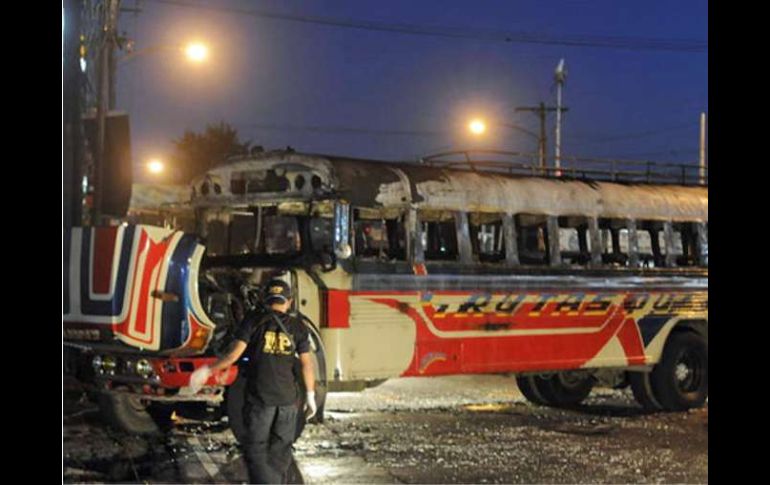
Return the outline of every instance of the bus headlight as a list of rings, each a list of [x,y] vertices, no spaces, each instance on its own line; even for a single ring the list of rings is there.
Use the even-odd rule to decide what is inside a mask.
[[[147,359],[141,359],[136,362],[135,370],[137,374],[144,378],[148,377],[152,374],[153,370],[152,366]]]
[[[103,364],[103,360],[101,356],[99,355],[95,355],[97,356],[94,356],[91,363],[92,367],[95,372],[100,374],[104,372]]]
[[[104,357],[102,366],[104,373],[112,375],[114,374],[117,367],[117,361],[114,357],[110,356]]]

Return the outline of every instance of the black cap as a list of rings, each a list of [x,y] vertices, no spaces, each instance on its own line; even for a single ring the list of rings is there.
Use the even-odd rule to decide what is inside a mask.
[[[268,282],[265,287],[265,302],[268,304],[285,302],[292,298],[291,288],[285,281],[275,279]]]

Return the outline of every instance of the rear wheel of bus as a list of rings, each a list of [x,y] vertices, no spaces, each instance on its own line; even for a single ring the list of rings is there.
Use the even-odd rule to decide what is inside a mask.
[[[673,332],[669,338],[664,349],[660,362],[655,366],[650,374],[650,383],[656,399],[666,411],[679,411],[702,406],[708,395],[708,346],[705,338],[695,332]]]
[[[590,393],[593,388],[595,380],[588,372],[574,371],[557,372],[543,381],[539,388],[540,392],[545,398],[549,405],[559,407],[566,407],[575,406],[581,403]]]
[[[575,406],[584,400],[590,393],[595,383],[594,379],[589,373],[578,371],[567,371],[545,376],[541,375],[517,376],[517,383],[522,393],[528,400],[536,404],[559,407]]]
[[[543,384],[539,383],[544,379],[540,376],[534,375],[524,375],[522,376],[516,376],[517,384],[518,388],[527,400],[535,404],[542,405],[547,405],[549,404],[538,388]]]

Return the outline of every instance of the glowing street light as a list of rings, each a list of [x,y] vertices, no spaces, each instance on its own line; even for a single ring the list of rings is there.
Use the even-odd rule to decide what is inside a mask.
[[[539,135],[522,127],[515,124],[495,121],[494,125],[513,129],[528,135],[536,139],[541,149],[540,152],[540,163],[541,167],[545,167],[545,134],[543,133]],[[483,135],[486,131],[486,123],[480,119],[473,119],[468,123],[468,128],[471,133],[477,136]]]
[[[198,42],[194,42],[189,44],[185,48],[185,54],[189,60],[196,63],[200,63],[204,61],[208,58],[208,48],[205,44]]]
[[[469,130],[475,135],[480,135],[486,132],[486,125],[484,121],[480,119],[473,119],[468,125]]]
[[[163,162],[158,159],[153,159],[148,162],[147,167],[150,173],[157,175],[163,172],[165,167]]]
[[[209,57],[209,47],[204,43],[196,41],[183,45],[179,44],[175,45],[161,44],[156,44],[137,50],[132,50],[127,54],[119,59],[120,64],[138,57],[147,54],[165,51],[171,51],[179,53],[183,53],[188,61],[198,64],[205,62]]]

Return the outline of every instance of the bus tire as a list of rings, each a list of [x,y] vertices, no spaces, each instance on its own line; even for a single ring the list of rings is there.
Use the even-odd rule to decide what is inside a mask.
[[[521,376],[516,376],[517,386],[527,400],[535,404],[544,406],[549,404],[538,388],[539,384],[540,386],[543,379],[539,376],[529,375],[523,375]]]
[[[228,424],[234,436],[239,443],[243,443],[246,435],[246,428],[243,410],[245,402],[246,384],[245,370],[239,369],[239,374],[235,381],[226,389],[224,399],[225,410],[228,418]]]
[[[132,434],[145,435],[160,435],[161,430],[152,415],[148,412],[147,405],[142,402],[140,396],[126,392],[100,391],[98,398],[98,404],[102,417],[109,425]]]
[[[635,399],[642,407],[645,411],[658,411],[662,409],[662,407],[655,397],[650,380],[650,372],[633,372],[629,371],[628,376],[629,382]]]
[[[543,383],[539,387],[540,392],[549,404],[549,405],[559,407],[569,407],[578,405],[589,395],[594,386],[595,382],[594,377],[587,373],[578,371],[557,372],[550,377],[543,380]]]
[[[672,332],[664,348],[660,362],[655,366],[650,374],[650,382],[655,396],[665,411],[681,411],[702,406],[708,395],[708,345],[703,337],[693,332]]]

